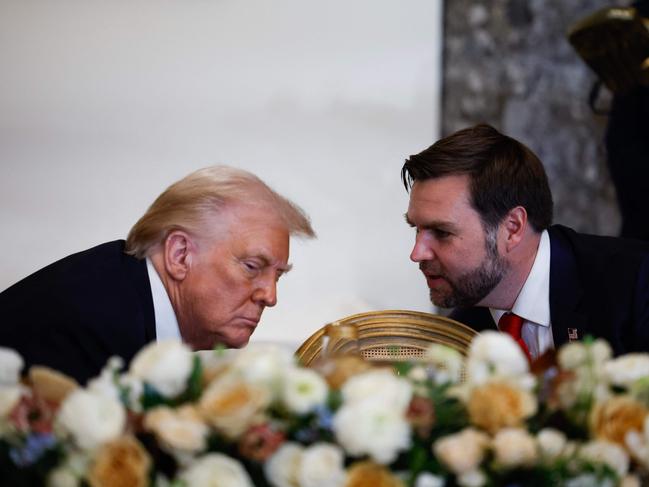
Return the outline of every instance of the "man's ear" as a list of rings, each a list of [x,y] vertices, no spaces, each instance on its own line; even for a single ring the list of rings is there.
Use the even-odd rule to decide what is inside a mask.
[[[167,274],[177,281],[183,281],[188,273],[191,265],[195,247],[194,243],[190,235],[181,230],[174,230],[167,235],[164,244],[164,263]]]
[[[528,222],[528,217],[526,209],[521,206],[517,206],[509,211],[504,218],[501,224],[501,228],[505,236],[505,247],[507,251],[510,251],[516,247],[522,240],[527,230]]]

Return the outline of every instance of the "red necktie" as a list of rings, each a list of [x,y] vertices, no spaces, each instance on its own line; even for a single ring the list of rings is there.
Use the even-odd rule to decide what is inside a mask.
[[[519,316],[509,312],[503,315],[500,319],[498,325],[499,330],[509,334],[518,343],[530,362],[531,362],[531,356],[528,347],[522,338],[521,331],[524,320]]]

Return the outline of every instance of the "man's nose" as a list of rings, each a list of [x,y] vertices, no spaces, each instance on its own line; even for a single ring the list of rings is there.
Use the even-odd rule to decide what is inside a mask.
[[[429,261],[434,259],[435,253],[432,246],[432,242],[427,238],[423,232],[416,234],[415,243],[410,255],[410,259],[414,262],[419,263],[423,261]]]
[[[276,305],[277,301],[276,282],[274,278],[272,279],[264,279],[260,284],[255,290],[252,296],[253,301],[264,306],[271,307]]]

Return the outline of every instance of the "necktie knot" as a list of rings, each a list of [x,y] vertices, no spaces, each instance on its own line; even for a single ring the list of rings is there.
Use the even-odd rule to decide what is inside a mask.
[[[531,360],[531,356],[528,348],[522,337],[522,326],[524,322],[523,318],[510,312],[503,315],[500,319],[498,325],[499,330],[509,334],[518,344],[530,362]]]

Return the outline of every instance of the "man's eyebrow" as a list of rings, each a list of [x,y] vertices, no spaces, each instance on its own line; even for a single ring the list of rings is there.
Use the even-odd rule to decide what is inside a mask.
[[[419,224],[419,228],[428,229],[454,230],[456,227],[454,223],[445,221],[433,221],[427,222],[420,225]],[[415,223],[411,221],[406,213],[404,217],[407,223],[412,227],[418,227]]]
[[[282,274],[285,274],[291,271],[293,267],[293,265],[291,264],[287,264],[286,266],[282,266],[278,268]]]

